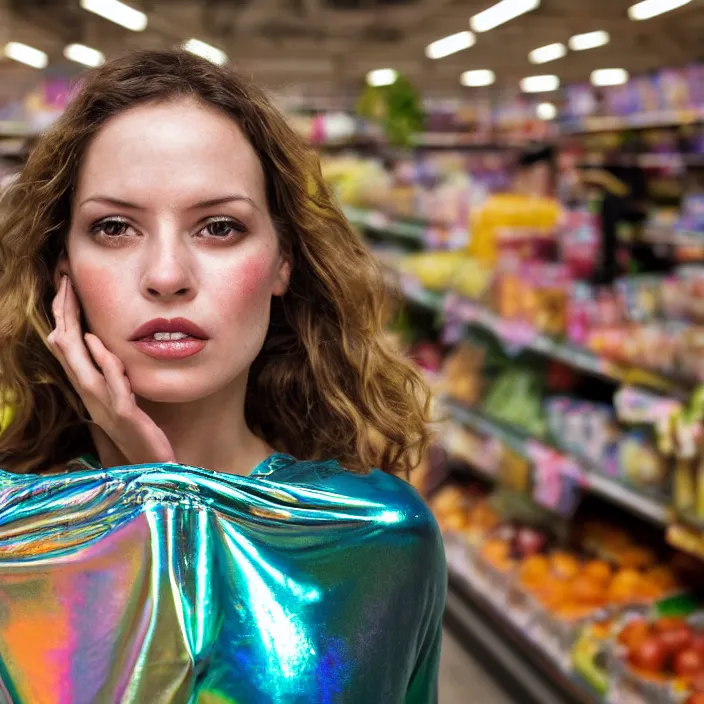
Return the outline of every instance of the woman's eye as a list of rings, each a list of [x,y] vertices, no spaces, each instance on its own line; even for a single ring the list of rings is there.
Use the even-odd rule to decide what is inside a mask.
[[[130,226],[129,223],[119,220],[104,220],[92,225],[91,230],[92,234],[97,235],[103,235],[107,237],[117,237],[125,234]]]
[[[223,218],[210,221],[205,226],[201,232],[215,238],[225,239],[231,236],[242,234],[246,232],[246,227],[240,222],[236,220],[228,218]]]

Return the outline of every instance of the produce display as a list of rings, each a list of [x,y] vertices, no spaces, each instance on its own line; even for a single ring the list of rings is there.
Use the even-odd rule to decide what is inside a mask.
[[[621,419],[613,403],[582,398],[579,391],[583,382],[558,363],[541,362],[533,358],[514,358],[504,355],[494,346],[465,340],[450,350],[444,359],[436,385],[436,391],[461,406],[481,413],[483,417],[497,421],[510,432],[519,432],[521,437],[526,437],[526,453],[540,471],[560,473],[565,470],[545,468],[569,458],[612,480],[669,503],[675,480],[675,462],[661,451],[654,423],[643,415]],[[569,496],[573,492],[568,477],[563,474],[555,482],[555,503],[563,491]],[[548,455],[537,450],[531,454],[530,439],[538,440],[548,448],[555,448],[559,454]]]
[[[489,493],[476,484],[456,483],[452,475],[428,500],[444,534],[451,573],[493,604],[521,632],[531,646],[539,646],[563,672],[584,682],[594,694],[594,701],[623,702],[697,702],[704,680],[704,604],[696,597],[703,578],[698,561],[656,543],[641,541],[633,525],[610,522],[587,514],[575,516],[566,537],[558,524],[546,522],[544,516],[518,515],[502,489]]]

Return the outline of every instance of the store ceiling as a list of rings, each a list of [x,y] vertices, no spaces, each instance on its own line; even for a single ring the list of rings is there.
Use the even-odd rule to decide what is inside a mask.
[[[521,77],[539,73],[557,73],[563,82],[586,81],[594,68],[624,67],[634,74],[662,67],[679,66],[704,57],[704,0],[694,0],[685,7],[643,22],[629,21],[626,9],[636,0],[543,0],[538,9],[486,33],[478,34],[475,47],[433,62],[424,56],[424,46],[435,40],[468,28],[468,18],[493,4],[491,0],[170,0],[128,0],[131,5],[148,13],[149,24],[145,32],[131,32],[81,9],[78,0],[0,0],[0,45],[9,40],[24,42],[47,52],[54,67],[65,62],[61,53],[66,44],[77,41],[99,49],[109,58],[135,47],[168,47],[194,36],[225,50],[233,62],[284,97],[309,99],[354,96],[368,69],[393,67],[407,74],[427,97],[459,97],[479,94],[477,89],[461,88],[458,76],[467,69],[490,68],[496,72],[499,86],[516,87]],[[528,51],[553,42],[566,42],[572,34],[606,29],[613,37],[609,45],[593,50],[568,54],[565,58],[539,66],[529,64]],[[5,59],[0,60],[0,95],[31,79],[34,71]]]

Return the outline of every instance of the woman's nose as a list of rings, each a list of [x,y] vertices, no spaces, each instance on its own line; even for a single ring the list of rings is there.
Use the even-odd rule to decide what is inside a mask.
[[[185,298],[194,297],[196,290],[196,284],[192,257],[186,246],[173,236],[153,242],[152,247],[147,248],[145,265],[142,283],[143,292],[149,297],[163,300],[171,298]]]

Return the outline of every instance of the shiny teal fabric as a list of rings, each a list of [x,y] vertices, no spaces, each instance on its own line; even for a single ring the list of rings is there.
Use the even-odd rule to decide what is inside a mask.
[[[0,701],[21,704],[183,703],[222,704],[306,704],[343,702],[353,704],[427,704],[437,701],[437,673],[446,582],[442,542],[435,520],[414,490],[402,480],[378,471],[363,476],[343,470],[336,462],[299,462],[285,455],[274,455],[245,478],[174,464],[142,465],[104,470],[85,467],[58,476],[0,474]]]

